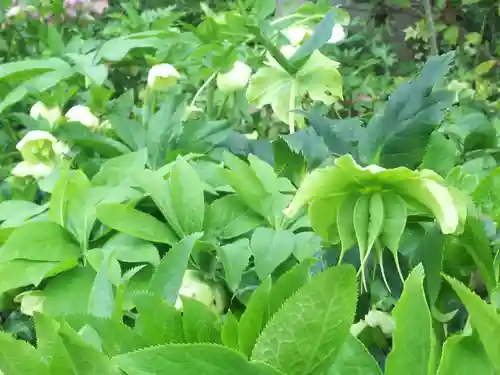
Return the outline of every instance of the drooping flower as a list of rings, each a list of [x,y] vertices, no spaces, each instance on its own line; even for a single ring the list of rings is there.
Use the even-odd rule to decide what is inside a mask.
[[[346,38],[347,35],[344,26],[343,26],[339,24],[335,24],[332,29],[332,34],[330,38],[327,43],[330,44],[336,44],[342,41]]]
[[[227,72],[219,73],[217,77],[217,86],[220,91],[225,93],[229,93],[245,88],[248,83],[252,73],[252,71],[250,67],[244,63],[239,61],[236,61],[233,66],[232,69]]]
[[[164,91],[173,86],[177,83],[180,78],[180,74],[172,65],[164,63],[165,64],[159,64],[154,66],[149,70],[147,82],[149,88],[155,91]]]
[[[14,176],[21,177],[31,176],[37,179],[44,177],[50,174],[54,168],[65,154],[69,151],[69,147],[64,143],[59,141],[51,134],[45,131],[35,130],[27,133],[15,147],[20,151],[23,161],[16,165],[11,172]]]
[[[100,124],[99,120],[91,111],[88,107],[81,105],[76,105],[67,111],[65,116],[69,121],[74,122],[79,122],[89,128],[94,129],[98,128]]]
[[[222,313],[225,307],[224,296],[220,287],[216,285],[212,285],[208,282],[204,280],[199,272],[192,270],[187,270],[184,275],[178,297],[175,306],[177,309],[182,310],[182,301],[180,296],[183,296],[195,299],[209,307],[213,311],[218,314]]]
[[[47,120],[52,126],[57,122],[62,115],[60,107],[53,107],[49,108],[41,102],[37,102],[30,110],[30,116],[36,119],[42,118]]]

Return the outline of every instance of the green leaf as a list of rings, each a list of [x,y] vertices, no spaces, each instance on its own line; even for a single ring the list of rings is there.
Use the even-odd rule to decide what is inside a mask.
[[[3,221],[2,226],[5,227],[16,226],[21,225],[27,220],[42,213],[47,209],[47,205],[38,205],[32,202],[20,200],[9,200],[7,201],[0,202],[0,221]]]
[[[395,321],[395,329],[393,335],[393,347],[387,358],[385,375],[394,375],[404,373],[408,375],[428,375],[434,360],[433,346],[434,342],[432,323],[432,318],[425,297],[423,284],[424,276],[423,267],[420,265],[413,269],[405,282],[403,292],[392,314]],[[415,329],[418,325],[419,329]]]
[[[58,224],[51,222],[29,222],[20,227],[16,228],[5,243],[0,249],[0,262],[4,262],[16,259],[21,259],[34,261],[55,262],[61,262],[71,260],[77,260],[81,253],[79,248],[68,233]]]
[[[103,256],[102,263],[97,273],[93,283],[89,298],[89,313],[92,315],[103,318],[111,318],[114,310],[114,306],[115,298],[112,285],[108,273],[108,266],[111,261],[111,254],[106,252]]]
[[[49,375],[49,370],[47,366],[33,346],[20,340],[16,340],[9,334],[0,331],[0,371],[5,375]]]
[[[207,219],[205,225],[206,232],[221,239],[228,239],[236,237],[246,233],[262,224],[263,222],[262,218],[257,215],[240,201],[236,195],[228,195],[213,201],[207,212]]]
[[[437,375],[467,375],[475,373],[479,374],[490,375],[494,374],[493,370],[483,347],[480,341],[474,336],[467,336],[457,335],[448,338],[443,345],[442,356]]]
[[[429,139],[429,143],[420,168],[423,169],[429,169],[434,171],[444,177],[449,173],[456,163],[458,154],[456,142],[448,138],[441,132],[433,132]]]
[[[313,200],[309,206],[308,212],[312,229],[326,241],[332,244],[337,244],[341,239],[339,232],[337,218],[337,213],[344,197],[342,196],[333,196],[327,198],[317,199]],[[347,207],[343,208],[347,210]]]
[[[180,343],[184,342],[184,335],[181,312],[177,310],[174,306],[163,299],[162,297],[141,293],[134,296],[134,301],[139,312],[135,325],[135,330],[146,339],[149,346],[153,346],[168,343]]]
[[[203,184],[196,171],[188,162],[183,159],[178,159],[175,164],[170,174],[168,181],[170,189],[170,195],[173,207],[183,235],[188,235],[193,233],[202,231],[205,213],[204,193]]]
[[[58,58],[48,58],[50,59],[40,60],[25,59],[21,61],[11,62],[0,65],[0,79],[11,78],[22,78],[31,77],[35,74],[40,74],[46,72],[70,68],[69,64],[63,60]]]
[[[331,268],[319,274],[284,303],[283,307],[277,312],[264,329],[257,342],[252,353],[252,359],[262,361],[276,367],[289,375],[310,374],[321,374],[329,368],[348,336],[356,308],[357,291],[355,270],[350,266],[340,266]]]
[[[333,365],[327,373],[329,375],[382,375],[382,371],[376,361],[361,342],[357,338],[352,335],[348,335],[347,339],[344,343]]]
[[[303,261],[314,257],[317,252],[321,250],[322,242],[321,238],[313,232],[301,232],[296,234],[295,235],[295,247],[293,253],[295,257],[298,261]]]
[[[150,37],[142,37],[141,33],[135,34],[129,34],[129,35],[111,39],[104,43],[99,51],[99,59],[111,61],[120,61],[125,57],[133,50],[139,48],[158,48],[164,45],[165,41],[155,36],[155,34],[160,36],[162,32],[160,31],[149,32]]]
[[[274,194],[279,193],[279,181],[278,177],[275,173],[271,165],[260,159],[252,154],[248,154],[248,159],[250,167],[260,181],[265,191],[269,194]]]
[[[471,291],[462,283],[448,276],[444,275],[444,277],[454,290],[468,311],[471,323],[477,332],[478,336],[489,359],[496,372],[500,372],[500,358],[498,354],[500,351],[500,318],[494,306],[485,302],[477,295]]]
[[[225,316],[224,321],[221,332],[221,340],[224,345],[225,346],[232,349],[237,350],[239,349],[238,339],[239,327],[239,323],[237,319],[230,310]]]
[[[397,267],[400,274],[398,251],[400,243],[407,221],[407,209],[406,202],[397,194],[393,192],[383,192],[382,196],[384,208],[384,221],[381,236],[382,243],[392,252]]]
[[[377,193],[369,195],[364,195],[359,198],[355,206],[353,221],[357,240],[361,256],[362,266],[364,266],[365,260],[379,235],[383,227],[384,221],[384,210],[383,201],[381,195]]]
[[[203,303],[197,300],[185,296],[181,296],[183,309],[183,315],[182,319],[183,323],[185,339],[188,343],[202,342],[221,343],[221,322],[211,309]]]
[[[446,110],[453,104],[455,97],[453,93],[444,91],[431,91],[436,84],[443,79],[449,69],[454,55],[451,52],[441,56],[433,56],[428,59],[418,76],[409,82],[400,85],[391,95],[383,113],[372,117],[366,128],[366,134],[359,141],[360,156],[365,164],[376,164],[388,168],[403,166],[413,168],[420,164],[431,135],[435,128],[444,118]]]
[[[264,19],[275,12],[276,6],[276,1],[274,0],[255,0],[254,8],[253,11],[254,11],[256,16],[260,19]]]
[[[104,249],[112,249],[114,257],[119,261],[133,263],[149,263],[156,267],[160,263],[160,259],[157,248],[151,243],[147,241],[121,233],[118,233],[105,243]]]
[[[241,317],[239,323],[238,338],[239,350],[250,358],[251,354],[257,339],[266,321],[269,314],[269,298],[272,284],[270,279],[266,279],[252,294],[244,312]]]
[[[118,356],[113,358],[113,362],[124,371],[129,374],[147,374],[166,375],[170,374],[183,375],[201,374],[206,375],[282,375],[280,372],[269,366],[259,363],[248,362],[240,353],[225,347],[212,344],[169,344],[161,346],[149,348]]]
[[[135,237],[150,241],[164,243],[171,245],[176,242],[175,235],[167,225],[161,222],[152,216],[125,205],[117,203],[105,203],[98,206],[96,210],[98,219],[107,226],[116,230]]]
[[[150,281],[148,290],[156,295],[161,296],[170,303],[175,304],[182,281],[183,276],[188,265],[188,262],[195,244],[201,237],[201,233],[194,233],[184,238],[173,246],[161,261]]]
[[[65,47],[65,45],[63,37],[59,32],[55,26],[51,24],[49,24],[47,28],[47,34],[48,32],[47,39],[48,45],[51,50],[54,54],[55,55],[59,55],[59,56],[63,54]]]
[[[229,287],[234,291],[240,283],[243,273],[248,266],[251,253],[249,239],[243,238],[233,242],[229,243],[225,245],[217,247],[217,252],[221,260]]]
[[[100,167],[99,171],[92,177],[92,185],[124,185],[133,181],[133,174],[143,171],[147,161],[147,150],[144,148],[134,152],[132,152],[106,160]]]
[[[497,61],[493,59],[494,60],[488,60],[481,63],[474,69],[475,73],[480,76],[484,75],[491,71],[491,69],[497,65]]]
[[[255,230],[252,236],[250,245],[252,253],[254,257],[255,268],[258,275],[261,280],[265,280],[272,272],[292,254],[295,245],[293,232],[280,230],[276,231],[269,228],[260,227]]]

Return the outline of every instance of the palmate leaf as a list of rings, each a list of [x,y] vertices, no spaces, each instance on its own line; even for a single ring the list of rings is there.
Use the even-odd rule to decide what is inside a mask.
[[[432,91],[433,87],[441,81],[449,70],[454,54],[450,52],[444,55],[429,58],[419,75],[409,82],[401,85],[393,92],[382,114],[375,115],[368,124],[364,135],[359,141],[360,155],[363,162],[367,164],[375,163],[388,168],[400,166],[415,167],[420,163],[427,147],[429,138],[436,126],[444,119],[445,111],[454,103],[454,94],[446,91]]]
[[[331,268],[319,274],[284,303],[267,325],[258,339],[252,353],[252,359],[262,361],[274,366],[289,375],[322,374],[332,363],[346,339],[353,320],[356,307],[357,291],[355,270],[350,266],[341,266]]]

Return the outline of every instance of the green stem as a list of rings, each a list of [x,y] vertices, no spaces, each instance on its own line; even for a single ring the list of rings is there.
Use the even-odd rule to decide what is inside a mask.
[[[207,111],[207,115],[209,119],[212,119],[214,112],[214,99],[215,87],[212,80],[208,86],[207,95],[207,108],[206,106]]]
[[[191,102],[190,106],[194,106],[196,101],[200,95],[210,84],[217,75],[218,74],[218,70],[212,73],[212,74],[204,83],[199,89],[194,96]]]
[[[290,93],[289,104],[289,110],[288,119],[290,130],[290,134],[293,134],[295,131],[295,114],[293,111],[295,108],[296,89],[296,85],[295,81],[292,81]]]

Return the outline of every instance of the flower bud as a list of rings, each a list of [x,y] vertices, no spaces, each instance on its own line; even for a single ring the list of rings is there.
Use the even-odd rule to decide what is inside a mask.
[[[230,71],[223,73],[219,73],[217,77],[217,85],[220,91],[226,93],[230,93],[244,88],[248,83],[251,76],[252,72],[251,68],[247,65],[237,60]]]
[[[221,314],[224,309],[224,296],[222,290],[215,285],[212,285],[203,279],[199,272],[191,270],[187,270],[184,275],[179,293],[179,296],[183,296],[195,299],[209,307],[215,313]],[[182,300],[178,296],[175,306],[177,309],[182,310]]]
[[[172,65],[168,64],[159,64],[154,66],[149,70],[147,83],[149,88],[156,91],[164,91],[169,88],[175,85],[178,81],[180,77],[179,73]]]
[[[333,27],[331,36],[327,43],[330,44],[336,44],[340,42],[345,39],[347,35],[346,34],[345,28],[341,25],[336,23]]]
[[[94,129],[99,127],[99,119],[95,116],[92,113],[88,107],[80,105],[76,105],[69,110],[65,115],[68,120],[72,122],[79,122],[89,128]]]
[[[38,102],[30,109],[30,116],[36,119],[42,118],[47,120],[53,126],[62,115],[60,108],[58,107],[47,108],[42,102]]]

